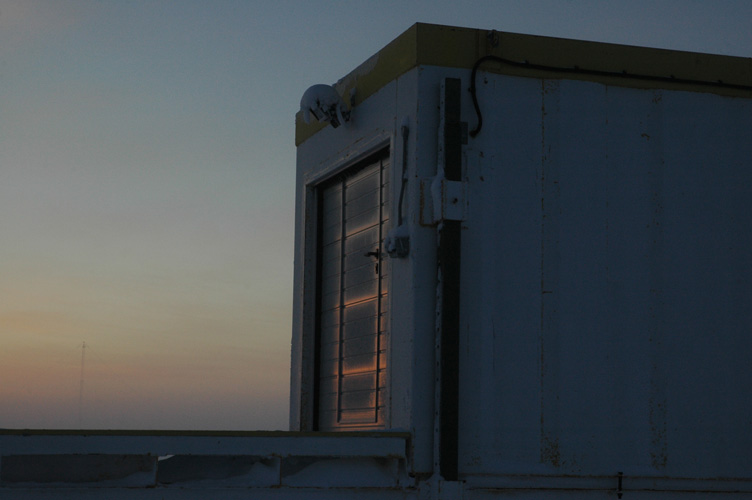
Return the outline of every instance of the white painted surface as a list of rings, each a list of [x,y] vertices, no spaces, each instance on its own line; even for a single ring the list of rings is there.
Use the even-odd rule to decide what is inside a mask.
[[[391,397],[386,422],[387,428],[409,430],[415,436],[411,443],[411,471],[431,471],[433,396],[433,323],[435,280],[435,266],[430,256],[435,254],[434,228],[419,226],[419,179],[435,173],[435,146],[424,146],[421,137],[430,136],[435,143],[434,127],[421,128],[421,124],[434,120],[437,112],[419,104],[423,99],[417,88],[420,69],[414,69],[386,86],[355,108],[349,125],[335,130],[328,127],[303,143],[298,150],[298,162],[296,222],[298,243],[296,243],[295,303],[293,321],[293,342],[291,406],[291,429],[307,428],[301,415],[309,415],[310,409],[306,407],[310,392],[306,355],[310,356],[310,346],[315,325],[312,320],[314,274],[310,264],[315,257],[310,249],[315,247],[312,225],[306,228],[305,221],[313,222],[312,197],[317,184],[385,145],[390,147],[392,200],[398,200],[402,174],[402,137],[400,129],[406,118],[411,127],[408,142],[408,180],[403,207],[405,230],[410,238],[410,254],[405,258],[386,260],[391,278],[390,301],[390,329],[400,333],[390,337],[388,375]],[[391,206],[391,220],[397,220],[396,201]],[[435,98],[429,94],[426,99]]]
[[[299,147],[296,183],[296,235],[291,374],[290,430],[311,430],[313,419],[313,389],[314,373],[313,360],[315,321],[315,291],[316,233],[315,229],[316,211],[316,188],[322,182],[378,150],[391,146],[393,139],[393,121],[384,117],[394,116],[394,83],[388,85],[376,95],[361,104],[354,110],[347,126],[338,128],[326,127]],[[389,427],[389,417],[387,413],[386,420]]]
[[[585,491],[615,483],[619,471],[638,489],[747,490],[752,451],[752,371],[746,369],[752,331],[752,216],[748,206],[752,197],[752,105],[748,99],[722,97],[708,93],[630,89],[587,82],[510,77],[480,73],[478,81],[484,128],[464,149],[466,202],[463,206],[460,465],[468,485],[521,485],[519,475],[534,477],[524,488],[546,483],[552,488],[566,487],[573,475]],[[412,245],[408,259],[391,259],[392,271],[392,426],[413,432],[411,471],[431,472],[433,461],[434,316],[436,271],[434,227],[420,225],[420,214],[437,170],[438,86],[445,77],[463,78],[462,88],[469,88],[469,71],[421,66],[376,93],[370,113],[357,108],[358,126],[392,135],[393,175],[400,176],[399,122],[408,115],[410,124],[409,182],[404,206]],[[369,142],[366,138],[318,133],[299,148],[299,172],[330,171]],[[473,127],[476,119],[468,94],[464,95],[462,118]]]
[[[686,92],[626,89],[585,82],[551,81],[484,75],[479,77],[484,129],[466,150],[469,210],[463,242],[461,441],[463,469],[467,474],[553,474],[612,475],[617,473],[690,478],[752,478],[752,402],[752,375],[748,360],[752,347],[752,210],[752,104],[749,100]]]

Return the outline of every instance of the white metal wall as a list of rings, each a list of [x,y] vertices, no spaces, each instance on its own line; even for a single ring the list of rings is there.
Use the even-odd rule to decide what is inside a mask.
[[[615,487],[618,471],[633,478],[712,478],[720,489],[735,489],[739,483],[721,485],[717,479],[750,478],[752,439],[752,376],[747,364],[752,327],[751,213],[752,106],[748,100],[691,92],[630,89],[579,81],[548,80],[481,74],[478,80],[484,129],[464,147],[468,218],[463,222],[460,387],[460,471],[475,485],[538,487],[537,478],[524,485],[513,477],[558,477],[551,487],[560,488],[573,477],[590,478],[587,488]],[[433,471],[436,283],[436,228],[420,224],[421,182],[436,175],[439,84],[444,77],[463,77],[463,88],[469,87],[468,70],[420,66],[394,81],[355,108],[351,125],[323,130],[299,146],[296,269],[291,428],[305,428],[308,371],[306,335],[312,328],[305,315],[310,239],[306,224],[312,215],[308,188],[388,141],[391,151],[392,189],[401,171],[400,121],[409,121],[408,182],[405,205],[411,249],[407,259],[391,259],[389,301],[391,335],[387,379],[391,405],[384,425],[411,431],[410,469],[420,474]],[[468,94],[463,99],[462,119],[475,126],[475,117]]]
[[[293,321],[290,428],[294,430],[309,430],[313,417],[312,401],[314,370],[312,363],[315,347],[311,341],[315,333],[315,309],[316,186],[388,145],[390,151],[389,186],[390,220],[396,220],[395,206],[401,184],[403,147],[407,149],[408,180],[403,208],[410,235],[410,254],[407,258],[383,259],[390,272],[387,300],[389,340],[386,354],[389,361],[385,371],[389,398],[384,419],[385,428],[411,431],[409,468],[411,472],[429,475],[433,468],[434,328],[436,281],[436,248],[435,227],[420,227],[420,182],[436,173],[436,150],[438,86],[419,87],[423,68],[415,68],[385,86],[353,109],[352,122],[336,129],[326,127],[298,146],[297,165],[295,272]],[[408,143],[401,141],[401,125],[407,123],[410,130]]]
[[[690,92],[626,89],[585,82],[526,79],[483,74],[479,79],[479,96],[484,117],[484,130],[466,147],[469,202],[462,252],[462,273],[461,446],[462,469],[469,474],[523,473],[613,475],[619,472],[669,477],[752,478],[752,372],[749,368],[752,333],[752,105],[748,100]]]

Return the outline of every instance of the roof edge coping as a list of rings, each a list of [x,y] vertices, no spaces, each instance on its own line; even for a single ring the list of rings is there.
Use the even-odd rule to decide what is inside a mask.
[[[492,60],[483,64],[482,71],[524,77],[585,80],[611,85],[646,89],[653,88],[706,92],[735,97],[752,97],[752,58],[700,53],[597,42],[420,23],[416,23],[334,85],[349,108],[356,106],[393,80],[415,67],[421,65],[471,69],[480,58],[487,56],[493,56],[516,63],[514,65]],[[296,115],[296,147],[328,125],[324,123],[305,124],[299,111]]]

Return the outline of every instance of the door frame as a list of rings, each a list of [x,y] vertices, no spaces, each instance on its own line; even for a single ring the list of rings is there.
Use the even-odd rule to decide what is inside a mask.
[[[352,168],[356,168],[370,158],[383,154],[388,158],[390,165],[394,165],[394,148],[392,136],[383,134],[356,148],[348,149],[339,153],[337,158],[322,164],[317,168],[304,173],[303,191],[305,212],[304,234],[302,235],[304,248],[301,346],[301,369],[299,409],[299,431],[317,431],[318,395],[318,273],[319,203],[319,191],[328,181]],[[390,205],[390,219],[394,218],[394,182],[395,169],[390,167],[390,196],[393,201]],[[390,406],[387,398],[385,411],[384,428],[390,428]],[[390,388],[391,372],[391,363],[387,362],[386,375],[386,386]],[[392,309],[390,292],[386,296],[388,310]],[[387,359],[391,359],[391,341],[387,347]],[[391,333],[391,314],[388,329]]]

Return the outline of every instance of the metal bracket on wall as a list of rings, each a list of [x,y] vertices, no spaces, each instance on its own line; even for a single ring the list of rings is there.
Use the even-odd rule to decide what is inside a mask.
[[[434,225],[444,221],[464,221],[466,217],[467,195],[467,183],[462,181],[453,181],[440,177],[421,180],[420,192],[421,200],[421,213],[420,221],[422,225]]]

